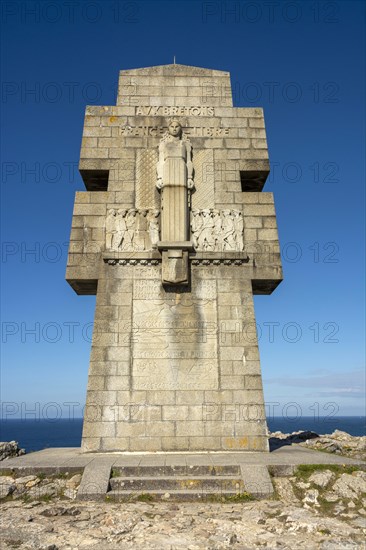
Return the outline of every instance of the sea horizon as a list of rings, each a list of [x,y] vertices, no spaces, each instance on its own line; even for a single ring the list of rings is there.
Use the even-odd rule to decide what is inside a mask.
[[[80,447],[81,443],[83,417],[77,417],[68,419],[41,419],[9,418],[0,420],[0,442],[17,441],[20,447],[29,452],[52,447]],[[270,432],[280,431],[284,433],[289,433],[297,431],[312,431],[321,435],[333,433],[336,429],[346,432],[353,436],[366,436],[366,417],[361,415],[351,416],[345,416],[321,417],[309,417],[293,418],[273,417],[267,418],[267,424]]]

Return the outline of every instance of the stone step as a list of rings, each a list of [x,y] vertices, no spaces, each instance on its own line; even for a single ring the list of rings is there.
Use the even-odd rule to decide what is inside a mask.
[[[111,463],[109,458],[98,458],[85,466],[80,485],[77,494],[77,498],[81,500],[92,500],[104,498],[109,488],[109,481],[111,473]]]
[[[153,477],[180,476],[218,476],[216,475],[224,476],[241,475],[240,465],[219,465],[215,466],[207,464],[203,465],[196,464],[198,465],[183,465],[143,466],[117,466],[113,467],[114,476],[129,477],[145,477],[149,476]]]
[[[241,478],[236,476],[177,476],[170,476],[158,477],[152,476],[146,477],[142,476],[133,478],[131,477],[113,477],[109,480],[112,491],[122,490],[137,491],[143,491],[148,492],[156,490],[210,490],[218,492],[225,491],[244,492],[244,484]]]
[[[246,491],[257,498],[267,498],[273,495],[274,490],[267,466],[258,464],[256,465],[247,465],[243,464],[240,466],[241,472],[241,477],[244,483]]]
[[[179,489],[167,490],[159,489],[147,491],[134,491],[126,489],[127,490],[114,490],[107,493],[106,498],[111,501],[119,502],[134,501],[136,500],[147,501],[213,501],[232,500],[243,501],[252,499],[250,495],[232,490],[219,491],[205,490],[177,490]]]

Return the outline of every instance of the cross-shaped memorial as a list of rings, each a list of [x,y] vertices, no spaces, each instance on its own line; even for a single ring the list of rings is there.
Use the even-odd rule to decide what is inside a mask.
[[[270,170],[262,108],[233,108],[229,72],[174,64],[120,71],[117,106],[88,106],[86,110],[79,168],[87,191],[76,193],[66,277],[72,288],[80,295],[96,294],[96,306],[82,441],[83,452],[126,451],[269,450],[253,299],[253,294],[270,294],[282,280],[282,274],[273,195],[261,191]]]

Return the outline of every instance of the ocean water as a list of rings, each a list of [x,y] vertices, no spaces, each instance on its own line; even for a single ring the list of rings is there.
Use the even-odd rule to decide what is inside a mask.
[[[60,419],[52,421],[48,420],[20,419],[9,419],[0,421],[0,441],[18,441],[20,446],[28,452],[51,447],[79,447],[81,443],[82,425],[83,420],[80,418],[72,420]],[[278,430],[287,433],[300,430],[310,430],[320,434],[331,433],[336,429],[344,431],[355,436],[361,436],[366,435],[366,417],[362,416],[347,417],[322,417],[318,418],[310,417],[304,417],[294,420],[281,417],[275,417],[267,419],[269,430],[273,432]]]

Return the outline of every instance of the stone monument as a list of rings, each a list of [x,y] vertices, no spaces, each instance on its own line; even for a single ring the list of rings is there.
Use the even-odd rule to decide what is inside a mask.
[[[66,278],[78,295],[96,294],[96,306],[82,442],[82,451],[124,451],[269,450],[253,301],[253,294],[270,294],[282,280],[282,274],[273,195],[261,191],[270,170],[262,108],[233,108],[229,72],[175,64],[120,71],[117,106],[87,107],[80,158],[80,170],[87,192],[76,192]]]

